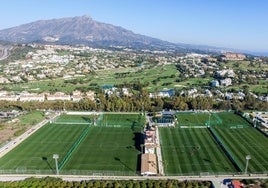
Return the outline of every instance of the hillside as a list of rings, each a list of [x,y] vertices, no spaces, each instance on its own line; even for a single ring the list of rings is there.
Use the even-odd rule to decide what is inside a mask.
[[[19,43],[33,43],[31,42],[45,43],[62,44],[75,45],[80,44],[89,45],[93,47],[101,47],[122,46],[134,48],[145,49],[147,48],[152,49],[180,49],[181,51],[185,51],[185,49],[181,48],[174,44],[164,41],[143,35],[137,34],[131,31],[118,26],[113,25],[99,22],[94,20],[89,16],[80,16],[78,17],[73,17],[57,19],[45,20],[41,20],[26,24],[6,29],[0,31],[0,40]]]

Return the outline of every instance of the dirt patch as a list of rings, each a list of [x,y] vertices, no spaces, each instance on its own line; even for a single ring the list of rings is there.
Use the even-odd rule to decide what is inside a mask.
[[[6,122],[1,122],[0,125],[0,145],[1,145],[8,142],[9,141],[17,136],[19,136],[15,134],[17,133],[24,130],[26,131],[29,127],[25,126],[25,128],[23,125],[23,127],[17,124],[18,123]]]

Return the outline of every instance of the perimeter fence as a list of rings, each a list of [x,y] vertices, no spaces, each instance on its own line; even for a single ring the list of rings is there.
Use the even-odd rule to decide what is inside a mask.
[[[134,172],[128,171],[115,171],[95,170],[60,170],[58,175],[73,175],[94,176],[124,176],[140,176],[140,172],[138,171]],[[261,172],[249,172],[251,173],[246,175],[242,172],[203,172],[183,173],[166,173],[165,176],[180,176],[190,177],[192,176],[205,177],[212,176],[210,177],[227,176],[234,176],[232,177],[244,175],[247,176],[254,176],[267,177],[268,175],[268,171],[263,171]],[[42,169],[33,169],[19,168],[17,169],[0,169],[0,174],[7,174],[18,175],[23,174],[42,175],[56,175],[56,170],[46,169],[48,170]]]

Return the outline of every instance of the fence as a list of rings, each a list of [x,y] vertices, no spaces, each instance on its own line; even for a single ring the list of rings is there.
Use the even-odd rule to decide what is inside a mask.
[[[213,116],[216,120],[216,124],[222,124],[222,120],[218,115],[217,113],[212,113]],[[213,123],[214,123],[214,121],[210,122]]]
[[[249,116],[245,116],[245,115],[241,113],[236,113],[239,115],[254,127],[261,133],[265,136],[268,137],[268,133],[261,129],[262,126],[260,122],[256,121],[254,123],[253,118],[252,120]]]
[[[230,160],[236,169],[240,172],[244,171],[241,169],[243,169],[234,156],[233,154],[232,156],[232,153],[228,148],[217,134],[212,128],[208,128],[209,131],[215,140],[224,152],[226,155]]]
[[[122,171],[114,171],[96,170],[60,170],[59,173],[61,175],[78,175],[97,176],[136,176],[140,175],[140,172]],[[27,174],[46,175],[54,175],[56,174],[56,170],[47,169],[28,169],[24,168],[24,169],[19,168],[17,169],[0,169],[0,174]]]
[[[95,176],[140,176],[140,172],[138,171],[134,172],[126,171],[115,171],[95,170],[60,170],[58,175],[74,175]],[[28,169],[24,168],[26,169],[0,169],[0,174],[14,174],[18,175],[22,174],[41,175],[54,175],[56,174],[56,170],[44,169]],[[165,176],[183,176],[187,177],[194,176],[204,177],[211,176],[217,177],[218,176],[235,176],[246,175],[242,172],[193,172],[191,173],[166,173]],[[268,175],[268,171],[264,171],[260,172],[252,172],[248,175],[253,176],[262,176],[267,177]]]

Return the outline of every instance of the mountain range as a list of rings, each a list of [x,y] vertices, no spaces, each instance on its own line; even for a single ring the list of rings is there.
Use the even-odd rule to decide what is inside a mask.
[[[154,38],[142,35],[133,33],[132,31],[125,29],[121,27],[99,22],[94,20],[89,16],[80,16],[76,17],[46,20],[41,20],[26,24],[2,30],[0,30],[0,40],[18,43],[30,43],[34,42],[41,43],[45,43],[64,44],[73,45],[82,44],[97,47],[122,46],[134,48],[167,49],[178,48],[178,46],[172,43],[161,40]]]
[[[32,43],[78,45],[86,45],[99,48],[124,47],[135,49],[164,50],[181,53],[186,52],[211,53],[219,53],[222,51],[237,51],[237,50],[215,47],[200,45],[194,45],[179,43],[177,44],[135,33],[121,27],[99,22],[92,19],[90,16],[85,15],[81,16],[64,18],[47,20],[41,20],[29,23],[6,29],[0,30],[0,41],[4,41],[16,43]]]

